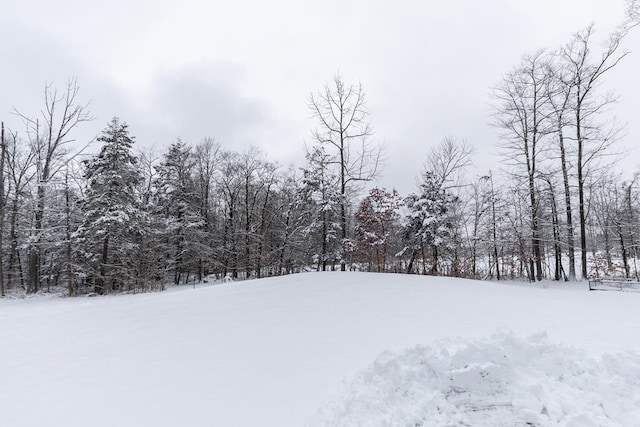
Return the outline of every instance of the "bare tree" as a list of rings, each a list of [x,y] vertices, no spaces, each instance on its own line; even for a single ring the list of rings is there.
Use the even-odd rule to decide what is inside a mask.
[[[210,254],[212,250],[218,243],[213,234],[214,222],[213,205],[212,201],[213,197],[214,180],[221,155],[221,151],[220,144],[212,138],[207,137],[199,144],[194,148],[195,172],[195,178],[198,191],[198,199],[200,203],[200,215],[203,220],[202,229],[208,241],[209,251],[209,255],[205,258],[211,258]],[[200,281],[209,272],[208,263],[202,257],[198,259],[198,277]]]
[[[369,112],[366,107],[365,100],[365,94],[361,84],[346,85],[340,75],[335,75],[332,84],[326,84],[323,89],[317,93],[312,93],[309,98],[308,104],[313,116],[318,120],[319,126],[313,133],[314,139],[320,144],[329,146],[334,152],[332,163],[337,166],[339,178],[339,190],[341,198],[340,217],[340,223],[342,228],[341,236],[344,243],[348,238],[347,217],[348,191],[351,184],[360,181],[369,181],[376,177],[381,166],[382,147],[374,143],[373,138],[374,132],[369,120]],[[346,270],[346,264],[344,256],[340,263],[342,271]]]
[[[560,50],[560,56],[565,94],[569,92],[573,119],[572,124],[574,132],[570,139],[576,144],[576,158],[581,256],[582,265],[581,272],[584,279],[587,275],[587,252],[585,184],[590,167],[605,156],[609,154],[620,130],[616,125],[606,126],[599,118],[617,98],[609,93],[602,95],[597,92],[604,75],[618,64],[630,52],[622,50],[621,43],[630,30],[638,24],[637,18],[632,15],[635,6],[630,3],[628,18],[616,31],[609,36],[599,57],[593,58],[591,46],[594,29],[593,25],[575,34],[570,42]]]
[[[194,149],[196,176],[197,183],[200,193],[199,198],[201,201],[201,215],[205,221],[204,228],[207,232],[211,231],[211,204],[210,199],[212,195],[213,179],[216,172],[216,167],[219,160],[221,149],[219,143],[212,138],[207,137],[199,144]]]
[[[221,253],[220,257],[222,266],[222,273],[224,277],[229,274],[234,278],[238,277],[239,256],[238,247],[238,235],[237,230],[240,223],[240,207],[242,184],[240,176],[240,155],[235,152],[225,151],[221,153],[220,164],[220,173],[217,178],[216,183],[220,197],[221,210],[224,215],[222,236]]]
[[[478,230],[480,223],[480,218],[486,210],[490,210],[490,217],[489,238],[491,242],[491,246],[489,259],[492,258],[493,262],[489,267],[489,275],[493,276],[492,271],[492,267],[495,271],[495,276],[497,280],[501,280],[501,276],[498,246],[498,215],[497,208],[499,196],[495,187],[492,170],[488,174],[479,178],[483,182],[489,187],[483,189],[480,185],[474,189],[476,201],[474,220],[473,272],[475,276],[476,266],[475,268],[476,259],[476,241],[478,234]]]
[[[447,136],[436,146],[431,149],[425,162],[424,169],[434,174],[439,181],[442,189],[447,190],[461,186],[461,172],[472,163],[471,158],[474,152],[474,147],[465,141],[458,141],[453,137]]]
[[[493,94],[496,101],[495,112],[495,125],[503,130],[501,147],[503,155],[518,169],[524,169],[524,175],[518,170],[516,176],[525,178],[530,204],[532,255],[529,260],[530,280],[541,280],[543,275],[540,242],[541,236],[539,212],[539,202],[537,198],[536,181],[538,177],[538,169],[545,147],[543,139],[550,131],[548,121],[549,113],[547,91],[549,77],[546,54],[540,51],[532,55],[525,56],[515,70],[505,76],[501,82],[494,88]]]
[[[87,107],[78,103],[79,88],[77,79],[71,79],[67,84],[66,89],[61,93],[50,84],[45,84],[44,95],[44,107],[39,116],[34,118],[24,115],[14,108],[14,113],[24,120],[30,145],[35,156],[37,177],[37,190],[33,229],[33,237],[30,246],[28,256],[27,291],[31,293],[37,292],[40,286],[40,274],[42,250],[42,239],[43,223],[45,215],[47,188],[49,182],[66,164],[66,158],[69,153],[69,144],[74,141],[71,137],[71,132],[81,123],[92,119]]]
[[[301,177],[296,173],[296,169],[292,166],[285,171],[278,183],[278,203],[275,209],[281,214],[276,217],[276,231],[279,235],[279,243],[276,249],[277,261],[275,270],[278,275],[292,273],[294,267],[305,265],[304,250],[307,241],[303,232],[306,224]]]
[[[559,281],[563,279],[566,280],[566,277],[562,263],[562,251],[560,239],[560,223],[558,205],[556,198],[556,185],[553,173],[541,173],[540,177],[547,187],[545,192],[545,185],[541,185],[540,194],[541,205],[547,207],[549,210],[543,218],[546,226],[551,229],[550,243],[553,249],[554,257],[554,280]]]
[[[571,153],[568,152],[566,135],[567,129],[571,124],[572,111],[571,110],[572,90],[564,83],[571,80],[566,76],[567,71],[554,62],[550,62],[548,71],[550,75],[549,84],[547,94],[551,111],[550,118],[557,140],[558,155],[560,161],[564,194],[566,244],[569,261],[569,280],[576,280],[575,254],[575,243],[573,219],[572,194],[569,171],[570,169],[570,164],[569,160]]]
[[[34,153],[25,147],[24,141],[20,140],[16,132],[9,132],[9,138],[5,137],[5,142],[7,148],[6,157],[6,172],[10,189],[8,193],[8,199],[10,202],[9,213],[9,238],[10,244],[8,265],[7,286],[12,287],[15,278],[19,278],[20,284],[24,288],[24,278],[19,243],[19,230],[20,210],[26,205],[25,200],[27,197],[27,189],[35,176],[34,159]]]
[[[6,151],[4,122],[0,122],[0,296],[5,297],[4,267],[4,253],[3,249],[4,245],[5,209],[6,202],[5,193],[5,175],[4,171],[5,167],[5,159]]]

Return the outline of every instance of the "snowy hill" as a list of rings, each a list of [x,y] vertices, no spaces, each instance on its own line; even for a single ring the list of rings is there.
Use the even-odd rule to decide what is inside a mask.
[[[635,355],[600,356],[640,348],[640,293],[588,292],[583,284],[552,284],[548,290],[524,284],[502,284],[443,278],[339,272],[305,274],[162,293],[98,298],[0,300],[0,425],[5,426],[302,426],[307,424],[380,425],[414,425],[431,413],[440,424],[461,425],[475,415],[478,425],[497,425],[488,415],[511,419],[515,408],[522,411],[517,420],[533,420],[542,426],[547,419],[561,420],[561,425],[632,425],[640,403],[640,365]],[[407,399],[399,399],[393,388],[406,391]],[[457,387],[456,399],[450,399],[451,384]],[[419,366],[429,366],[433,373],[426,376]],[[531,402],[533,415],[521,407]],[[510,363],[498,362],[508,352]],[[419,397],[427,386],[433,393]],[[536,384],[535,376],[547,375]],[[365,408],[376,403],[377,411]]]

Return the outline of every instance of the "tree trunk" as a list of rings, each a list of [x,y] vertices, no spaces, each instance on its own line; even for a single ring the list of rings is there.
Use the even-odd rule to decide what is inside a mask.
[[[340,167],[341,165],[340,181],[341,189],[340,194],[341,198],[340,209],[340,219],[342,231],[341,233],[342,237],[341,245],[343,249],[341,263],[341,271],[346,271],[346,253],[344,253],[344,243],[347,238],[347,230],[346,207],[347,200],[346,193],[346,168],[344,152],[345,149],[344,144],[344,137],[342,133],[340,135]]]
[[[573,215],[571,203],[571,193],[568,174],[568,169],[566,159],[566,152],[564,144],[564,140],[561,125],[558,130],[559,134],[559,140],[561,164],[563,179],[565,200],[566,222],[566,238],[569,263],[569,281],[575,281],[576,277],[575,258],[575,243],[573,221]]]
[[[554,190],[552,185],[549,181],[549,188],[551,200],[552,218],[553,239],[554,255],[555,267],[554,276],[554,280],[559,281],[561,280],[562,273],[563,269],[562,264],[562,254],[560,244],[560,236],[559,221],[557,205]]]
[[[285,270],[285,262],[284,264],[286,250],[288,246],[289,242],[290,232],[291,211],[292,209],[290,205],[286,216],[284,227],[285,231],[281,249],[280,252],[278,274],[276,275],[282,275]]]
[[[12,286],[15,272],[16,274],[16,268],[19,267],[20,286],[24,289],[24,278],[22,272],[22,267],[18,250],[17,222],[18,218],[19,208],[18,191],[16,191],[12,204],[9,235],[10,241],[9,269],[8,278],[8,285]]]
[[[246,273],[247,278],[249,277],[250,269],[250,259],[251,254],[250,247],[250,225],[251,217],[249,207],[249,187],[250,179],[247,174],[245,181],[245,232],[245,256],[244,265]]]
[[[72,270],[72,261],[71,238],[71,223],[70,216],[71,212],[70,205],[70,195],[68,183],[68,172],[65,176],[65,211],[66,233],[66,265],[67,285],[69,296],[75,295],[75,291]]]
[[[270,192],[271,184],[270,182],[266,189],[265,198],[264,203],[262,207],[261,217],[260,232],[258,246],[256,256],[256,266],[257,278],[262,278],[262,260],[264,248],[264,239],[265,241],[266,226],[267,208]]]
[[[490,174],[492,198],[492,226],[493,248],[496,276],[497,281],[501,280],[497,243],[497,222],[495,200],[495,193],[492,175]]]
[[[580,242],[581,252],[581,271],[583,280],[587,278],[587,256],[586,233],[586,216],[585,209],[584,186],[583,142],[581,128],[582,124],[579,106],[576,111],[576,135],[578,147],[577,162],[578,185],[579,201]]]
[[[4,170],[6,149],[5,140],[4,122],[0,122],[0,127],[0,297],[5,297],[4,266],[4,236],[5,200],[4,177]]]
[[[414,248],[412,251],[411,256],[409,262],[407,266],[406,273],[409,274],[413,274],[414,264],[415,259],[418,253],[417,249]]]
[[[529,161],[529,155],[527,154],[529,189],[531,217],[532,225],[532,256],[530,259],[530,270],[531,274],[530,279],[533,281],[538,281],[542,280],[542,265],[540,243],[538,210],[535,185],[535,160],[533,155]]]
[[[437,275],[438,273],[438,248],[435,244],[433,247],[433,261],[432,266],[430,270],[430,274],[433,275]]]
[[[630,278],[630,273],[628,259],[627,249],[625,245],[623,229],[619,223],[616,225],[619,238],[620,242],[621,251],[625,273],[625,278]]]
[[[109,242],[109,238],[108,233],[103,240],[103,244],[100,263],[99,274],[95,286],[95,293],[102,295],[106,293],[106,286],[108,282],[106,276],[106,272],[108,257]]]
[[[34,242],[29,246],[27,281],[27,293],[36,293],[40,288],[40,278],[42,247],[42,235],[43,221],[45,206],[45,197],[46,193],[45,186],[49,176],[48,166],[46,164],[37,187],[37,197],[34,228]]]

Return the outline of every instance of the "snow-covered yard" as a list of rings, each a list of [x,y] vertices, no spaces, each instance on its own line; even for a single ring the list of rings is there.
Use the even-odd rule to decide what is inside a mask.
[[[640,356],[625,351],[640,348],[640,293],[588,292],[585,284],[552,284],[548,290],[526,284],[503,284],[431,277],[336,272],[314,273],[142,295],[65,299],[38,298],[0,301],[0,426],[275,426],[334,425],[544,425],[558,419],[561,425],[640,425]]]

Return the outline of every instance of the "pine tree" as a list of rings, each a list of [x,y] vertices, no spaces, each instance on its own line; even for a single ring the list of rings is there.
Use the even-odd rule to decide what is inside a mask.
[[[335,185],[339,177],[329,171],[330,157],[320,145],[312,150],[307,156],[308,165],[303,171],[303,199],[306,205],[307,225],[305,230],[310,245],[309,250],[314,262],[318,264],[318,270],[326,270],[329,261],[334,265],[336,261],[343,260],[344,256],[341,244],[341,197]]]
[[[84,176],[87,181],[87,187],[82,207],[83,216],[81,225],[76,233],[83,250],[83,260],[96,293],[103,294],[114,290],[130,288],[135,284],[135,273],[136,257],[141,236],[145,227],[145,216],[140,208],[140,203],[136,189],[142,178],[137,159],[131,150],[135,140],[129,134],[127,125],[115,116],[97,140],[103,144],[99,155],[85,162],[85,171]]]
[[[202,241],[203,228],[204,222],[201,216],[200,203],[196,195],[196,187],[192,171],[195,165],[190,147],[179,140],[170,146],[161,164],[157,166],[158,178],[155,183],[156,191],[156,202],[157,213],[164,219],[166,226],[167,255],[174,274],[173,280],[176,285],[188,281],[190,272],[198,270],[198,260],[202,258],[202,252],[208,249]]]
[[[422,256],[423,272],[427,273],[426,262],[427,255],[425,249],[430,248],[432,257],[431,261],[430,274],[437,274],[440,250],[446,247],[453,231],[453,206],[457,198],[442,188],[440,180],[432,173],[427,171],[423,175],[423,180],[420,186],[420,193],[410,195],[406,200],[406,204],[409,210],[407,221],[404,231],[408,244],[404,251],[411,250],[411,257],[407,270],[411,273],[415,259],[419,254]]]

